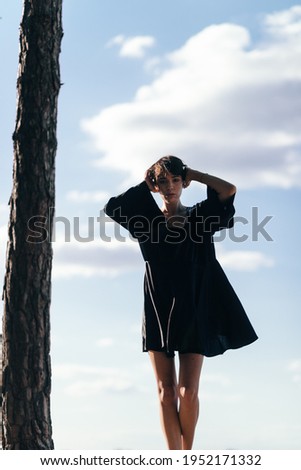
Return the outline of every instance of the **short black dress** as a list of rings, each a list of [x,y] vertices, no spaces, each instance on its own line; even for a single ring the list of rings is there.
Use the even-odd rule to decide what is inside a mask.
[[[144,290],[143,337],[143,351],[163,351],[170,357],[174,356],[174,350],[183,353],[198,353],[209,357],[221,354],[228,350],[242,347],[255,341],[257,336],[240,301],[215,256],[213,236],[216,231],[233,226],[234,205],[234,195],[225,202],[220,202],[216,191],[207,186],[207,199],[188,209],[185,225],[169,227],[165,219],[145,181],[121,194],[110,199],[104,209],[105,213],[125,228],[138,240],[145,263]]]

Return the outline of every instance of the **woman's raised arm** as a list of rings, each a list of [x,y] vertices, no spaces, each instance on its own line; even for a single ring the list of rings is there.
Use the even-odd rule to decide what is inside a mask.
[[[195,170],[191,169],[192,168],[187,168],[186,178],[184,184],[185,187],[189,186],[191,181],[196,181],[206,185],[215,190],[217,193],[219,200],[223,202],[236,193],[236,189],[235,185],[215,176]]]

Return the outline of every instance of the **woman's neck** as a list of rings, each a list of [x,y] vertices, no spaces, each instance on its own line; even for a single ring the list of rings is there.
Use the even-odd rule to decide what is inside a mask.
[[[177,201],[179,202],[169,204],[164,202],[161,210],[162,210],[163,213],[168,216],[172,216],[176,215],[181,214],[184,212],[185,208],[182,204],[181,201]]]

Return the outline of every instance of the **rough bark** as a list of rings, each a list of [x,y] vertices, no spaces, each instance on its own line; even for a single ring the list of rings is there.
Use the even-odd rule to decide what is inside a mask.
[[[52,249],[51,245],[52,215],[55,202],[55,157],[57,146],[56,132],[57,122],[57,104],[60,85],[59,55],[62,36],[62,0],[25,0],[20,30],[20,50],[17,86],[18,96],[16,124],[13,136],[14,150],[13,187],[10,202],[10,213],[5,282],[3,294],[4,306],[3,329],[3,432],[2,443],[3,449],[53,449],[50,409],[51,371],[50,358],[50,316]]]

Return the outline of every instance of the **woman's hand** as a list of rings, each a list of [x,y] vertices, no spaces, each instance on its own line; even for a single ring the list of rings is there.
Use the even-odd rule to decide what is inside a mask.
[[[158,188],[154,183],[152,178],[151,177],[151,171],[149,168],[145,173],[144,179],[148,186],[150,191],[153,192],[158,192],[159,189]]]
[[[184,181],[183,182],[183,188],[187,188],[190,184],[193,179],[193,172],[195,171],[190,168],[188,166],[186,169],[186,177]]]

